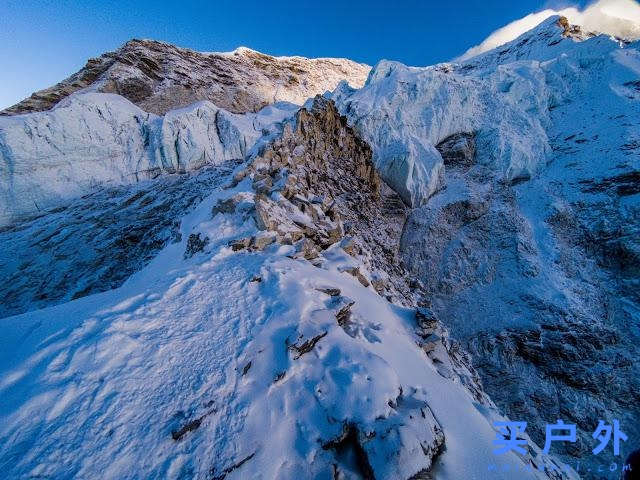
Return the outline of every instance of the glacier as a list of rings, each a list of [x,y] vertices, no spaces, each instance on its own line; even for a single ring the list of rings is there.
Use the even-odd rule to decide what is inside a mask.
[[[0,118],[0,195],[2,207],[0,226],[54,208],[90,192],[99,186],[130,184],[166,173],[193,171],[207,165],[214,166],[228,160],[244,158],[260,138],[269,133],[269,127],[292,115],[298,107],[287,103],[279,103],[266,107],[258,113],[234,114],[205,101],[168,112],[161,117],[145,112],[121,96],[107,93],[78,93],[63,100],[50,111]]]
[[[352,126],[371,144],[380,174],[414,208],[405,226],[401,242],[402,257],[408,269],[423,282],[425,299],[472,355],[488,394],[513,418],[530,419],[534,440],[544,442],[543,425],[566,416],[578,425],[579,441],[562,452],[565,460],[581,458],[588,465],[609,465],[617,460],[612,454],[586,461],[591,434],[600,417],[621,419],[636,444],[640,435],[637,350],[640,314],[638,294],[640,257],[640,188],[638,77],[640,73],[638,41],[625,41],[572,28],[563,17],[553,16],[507,44],[464,61],[419,68],[384,61],[375,66],[362,90],[341,87],[332,95]]]

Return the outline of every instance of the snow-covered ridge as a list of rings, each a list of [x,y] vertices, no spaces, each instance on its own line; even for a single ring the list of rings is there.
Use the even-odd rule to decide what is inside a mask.
[[[366,242],[368,236],[393,226],[406,212],[401,206],[389,212],[384,186],[372,166],[370,150],[329,102],[319,98],[311,111],[302,110],[282,134],[256,156],[252,163],[227,176],[227,187],[217,189],[181,221],[181,241],[167,246],[154,261],[118,289],[4,320],[0,342],[0,392],[5,400],[0,416],[0,461],[9,477],[196,478],[230,480],[244,478],[294,479],[304,477],[408,479],[423,473],[444,480],[482,477],[493,457],[495,431],[491,421],[502,418],[479,389],[463,355],[450,341],[429,308],[407,308],[389,303],[383,295],[406,291],[407,277],[392,270],[387,278],[372,274],[396,254],[380,238],[377,244]],[[561,478],[534,445],[523,457],[510,451],[503,458],[513,469],[491,472],[494,479]]]
[[[89,60],[84,68],[56,85],[35,93],[30,97],[0,113],[6,115],[47,110],[72,93],[82,90],[121,94],[145,111],[161,115],[170,110],[186,106],[202,100],[209,100],[219,107],[235,113],[256,112],[268,104],[283,101],[300,105],[309,98],[333,89],[343,79],[356,88],[364,83],[370,67],[350,60],[333,58],[275,57],[243,47],[227,53],[204,53],[178,47],[164,42],[133,39],[117,50]]]
[[[547,9],[540,12],[530,14],[495,31],[479,45],[471,47],[455,61],[463,61],[506,44],[532,29],[548,18],[555,16],[561,16],[567,18],[570,23],[578,26],[581,31],[591,36],[602,33],[626,40],[634,41],[640,38],[640,5],[634,0],[598,0],[582,10],[572,7],[559,10]]]

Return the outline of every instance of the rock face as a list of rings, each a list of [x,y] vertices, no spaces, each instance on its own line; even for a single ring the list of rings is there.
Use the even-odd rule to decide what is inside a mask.
[[[383,182],[373,166],[370,147],[356,135],[337,111],[333,103],[318,95],[310,108],[300,110],[293,122],[286,125],[283,134],[255,159],[252,165],[254,187],[267,194],[279,190],[284,198],[280,204],[263,195],[255,202],[259,228],[277,231],[279,241],[288,238],[295,240],[306,237],[321,248],[325,248],[343,239],[345,234],[352,235],[344,244],[347,251],[353,254],[366,252],[366,265],[372,272],[381,271],[400,282],[396,285],[390,284],[380,289],[400,303],[406,303],[409,293],[405,280],[401,281],[404,271],[399,265],[397,254],[400,237],[408,210],[399,196]],[[274,185],[270,189],[262,190],[266,180],[268,185]]]
[[[241,47],[230,53],[202,53],[155,41],[133,39],[119,49],[88,61],[85,67],[67,79],[52,87],[35,93],[30,97],[0,113],[10,115],[48,110],[61,100],[73,93],[83,89],[96,92],[115,93],[123,96],[145,111],[162,116],[168,111],[206,99],[219,107],[234,113],[256,112],[268,104],[284,101],[300,105],[309,98],[335,88],[339,81],[345,80],[354,87],[362,86],[370,69],[369,66],[344,59],[291,57],[274,57]]]

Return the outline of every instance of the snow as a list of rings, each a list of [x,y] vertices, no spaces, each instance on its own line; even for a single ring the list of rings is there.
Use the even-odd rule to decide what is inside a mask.
[[[593,409],[611,419],[622,419],[631,437],[629,452],[640,437],[638,402],[624,403],[624,392],[638,391],[637,349],[639,329],[637,258],[640,218],[637,179],[639,169],[640,109],[638,102],[638,42],[622,43],[605,35],[582,39],[564,38],[555,18],[550,18],[512,42],[458,64],[447,64],[421,69],[402,69],[404,76],[385,86],[388,96],[375,102],[399,106],[384,115],[412,128],[420,118],[429,120],[414,131],[420,140],[436,146],[447,134],[476,131],[476,154],[470,166],[444,165],[442,187],[409,217],[402,240],[403,260],[426,286],[434,311],[472,355],[489,396],[514,419],[526,416],[535,440],[544,441],[543,425],[568,412],[578,425],[582,450],[561,452],[565,459],[579,456],[584,468],[605,468],[617,459],[613,455],[595,457],[590,454]],[[365,101],[385,80],[373,79],[365,88],[339,100],[350,121],[369,138],[388,137],[388,130]],[[478,85],[465,105],[479,101],[469,117],[454,94],[436,97],[439,113],[431,115],[426,101],[445,81],[436,80],[447,73],[446,85]],[[591,352],[591,345],[608,332],[620,340]],[[544,332],[548,327],[575,339],[575,351],[562,340]],[[624,369],[606,363],[618,355],[629,363]],[[415,88],[418,92],[410,105],[408,94]],[[502,124],[501,117],[508,111],[514,114]],[[533,359],[526,348],[536,344]],[[525,153],[514,158],[514,148]],[[421,76],[437,79],[421,82]]]
[[[461,132],[477,132],[480,148],[487,154],[482,157],[493,164],[498,174],[508,182],[533,175],[543,165],[549,146],[544,126],[547,120],[545,75],[537,62],[530,61],[501,66],[496,71],[478,70],[477,74],[460,72],[445,65],[424,68],[408,67],[396,62],[381,61],[372,71],[364,88],[352,92],[344,87],[334,92],[333,97],[342,112],[373,148],[375,164],[383,177],[403,198],[409,205],[417,207],[425,203],[440,187],[444,162],[434,146],[450,135]]]
[[[392,305],[342,270],[355,261],[336,245],[322,254],[319,266],[289,257],[294,246],[271,245],[263,252],[233,252],[227,245],[231,240],[257,232],[253,219],[241,213],[210,215],[218,200],[240,193],[251,201],[248,179],[231,189],[219,189],[182,220],[182,243],[168,245],[147,267],[133,275],[121,288],[1,320],[0,365],[2,408],[0,412],[0,462],[7,477],[28,476],[126,478],[211,478],[296,478],[301,470],[316,478],[332,478],[332,464],[338,463],[344,473],[358,466],[325,446],[340,439],[346,425],[354,425],[368,440],[362,444],[377,478],[407,478],[430,465],[423,452],[444,430],[446,449],[437,462],[438,479],[485,478],[486,463],[494,461],[493,448],[495,411],[480,406],[455,376],[443,376],[416,343],[414,311]],[[189,234],[196,231],[212,239],[204,251],[185,261],[182,254]],[[346,330],[337,323],[335,314],[343,299],[355,302],[352,308],[353,329]],[[539,472],[496,472],[495,478],[538,478]],[[332,298],[316,289],[329,286],[340,289],[342,297]],[[308,353],[294,348],[315,337],[318,341]],[[521,460],[509,454],[503,460],[518,466]]]
[[[6,477],[101,478],[297,478],[334,478],[334,464],[352,476],[358,475],[357,447],[347,441],[352,428],[376,478],[407,478],[427,468],[437,480],[487,479],[487,464],[495,462],[493,421],[504,419],[491,404],[480,403],[452,370],[433,361],[417,343],[415,311],[392,304],[348,273],[349,267],[366,268],[335,243],[311,262],[293,255],[295,246],[273,243],[261,251],[233,251],[229,243],[250,236],[265,237],[246,208],[256,201],[249,178],[217,189],[180,220],[181,241],[166,245],[154,259],[119,288],[0,320],[0,464]],[[621,231],[628,252],[637,247],[637,195],[611,198],[600,190],[615,174],[638,171],[637,77],[640,67],[637,42],[626,45],[602,36],[586,39],[565,38],[554,17],[500,48],[462,62],[417,68],[388,61],[379,62],[360,91],[343,83],[330,96],[372,148],[375,165],[387,182],[412,206],[416,228],[404,236],[406,264],[429,279],[436,311],[469,346],[483,334],[536,327],[539,315],[559,326],[565,312],[576,311],[590,320],[589,333],[602,326],[594,317],[606,308],[597,293],[606,274],[567,239],[554,236],[549,215],[585,205],[580,221],[597,223],[600,209],[611,208],[611,232]],[[291,116],[295,107],[279,103],[254,114],[233,114],[204,101],[156,117],[114,94],[83,93],[70,96],[51,111],[0,119],[0,154],[2,158],[2,223],[91,191],[96,184],[127,184],[165,172],[186,172],[227,160],[252,156]],[[446,164],[436,146],[453,134],[474,135],[477,163],[466,171]],[[556,392],[530,363],[519,363],[507,372],[531,385],[514,384],[544,394]],[[529,461],[510,453],[498,461],[520,467],[490,472],[491,478],[548,478],[521,468]],[[479,210],[487,228],[455,218],[449,233],[440,212],[450,205],[463,206],[462,220]],[[638,317],[631,294],[621,300],[629,316],[607,318],[607,328],[623,330],[622,320]],[[245,204],[234,213],[211,214],[214,204],[239,194]],[[208,239],[200,253],[184,258],[191,234]],[[339,325],[335,312],[352,302],[350,326]],[[633,387],[634,371],[619,370],[617,380]],[[337,298],[318,290],[339,288]],[[534,461],[545,463],[532,445]],[[302,224],[311,220],[301,215],[294,218]],[[577,400],[575,414],[583,413]]]
[[[583,10],[571,7],[558,10],[548,9],[538,12],[529,14],[495,31],[480,44],[469,49],[455,61],[463,61],[485,52],[489,51],[512,41],[524,33],[529,31],[550,17],[557,16],[565,16],[572,25],[579,25],[588,32],[602,33],[621,38],[631,40],[640,39],[640,5],[634,0],[597,0]]]

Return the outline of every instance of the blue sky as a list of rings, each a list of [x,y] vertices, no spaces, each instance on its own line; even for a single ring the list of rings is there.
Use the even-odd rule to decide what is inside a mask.
[[[530,0],[403,1],[297,1],[193,1],[171,2],[159,0],[111,1],[85,0],[0,0],[0,109],[15,103],[35,91],[53,84],[81,68],[89,58],[114,49],[131,38],[151,38],[202,51],[228,51],[242,45],[274,55],[337,56],[373,64],[382,58],[393,59],[412,65],[427,65],[451,59],[482,40],[497,28],[530,12],[568,3]]]

